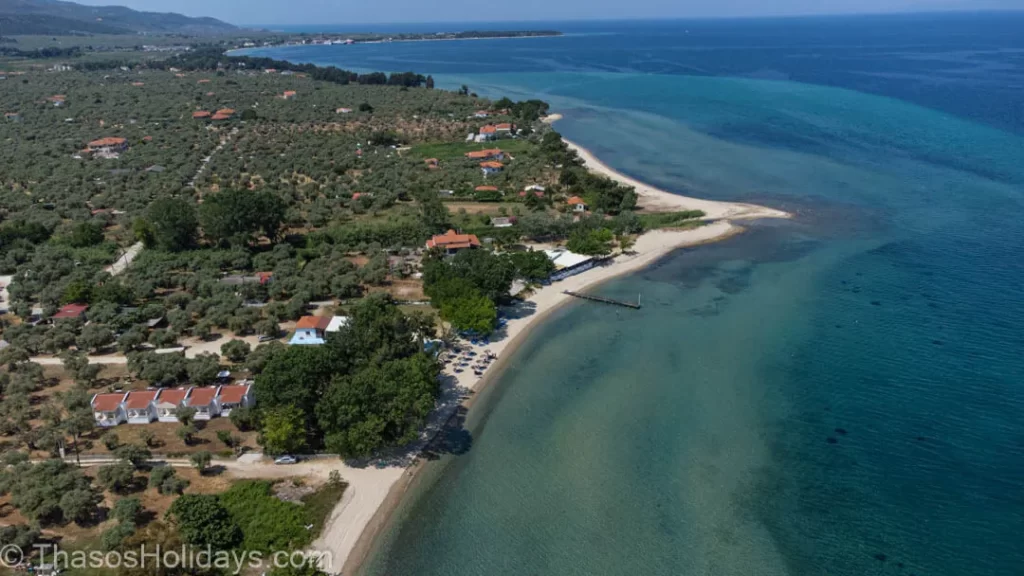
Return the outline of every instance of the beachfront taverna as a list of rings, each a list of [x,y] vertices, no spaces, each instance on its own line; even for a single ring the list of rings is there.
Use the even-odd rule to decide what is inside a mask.
[[[555,266],[555,272],[550,276],[549,281],[557,281],[583,272],[592,268],[597,264],[597,260],[592,257],[575,253],[563,248],[544,250],[549,259],[551,259]]]

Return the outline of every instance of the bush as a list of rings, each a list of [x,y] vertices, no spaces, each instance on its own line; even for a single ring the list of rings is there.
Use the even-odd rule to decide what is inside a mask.
[[[101,542],[104,549],[108,551],[112,551],[120,548],[124,541],[135,533],[136,528],[134,523],[129,523],[122,522],[110,528],[102,533]]]
[[[310,542],[312,534],[304,528],[309,523],[303,506],[281,500],[274,496],[271,482],[259,480],[250,480],[237,483],[220,496],[221,501],[241,530],[243,537],[242,547],[247,550],[255,550],[266,552],[301,548]]]
[[[241,340],[234,339],[221,346],[221,354],[234,363],[240,363],[246,360],[251,351],[251,348],[249,344]]]
[[[112,509],[111,516],[121,523],[133,524],[137,523],[143,511],[143,508],[139,499],[134,497],[129,498],[124,498],[117,500]]]

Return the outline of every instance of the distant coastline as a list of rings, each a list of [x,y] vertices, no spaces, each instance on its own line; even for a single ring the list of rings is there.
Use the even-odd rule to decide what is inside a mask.
[[[564,33],[554,30],[526,30],[522,31],[478,31],[388,34],[344,33],[307,33],[283,34],[287,39],[275,42],[239,46],[229,50],[226,54],[248,50],[300,46],[322,46],[408,42],[475,40],[542,38],[559,37]]]

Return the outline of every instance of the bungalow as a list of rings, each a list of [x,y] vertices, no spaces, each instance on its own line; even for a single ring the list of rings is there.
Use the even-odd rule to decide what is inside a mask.
[[[567,204],[571,207],[574,212],[584,212],[588,210],[588,206],[583,199],[577,196],[573,196],[567,200]]]
[[[253,392],[250,384],[242,385],[227,385],[219,387],[217,396],[221,409],[221,414],[225,416],[229,416],[232,409],[240,407],[247,407],[255,404],[255,400]]]
[[[193,388],[163,389],[159,391],[153,403],[156,413],[157,419],[161,422],[177,422],[177,409],[184,405]]]
[[[78,304],[67,304],[59,309],[51,318],[51,320],[84,318],[85,313],[88,308],[88,305]]]
[[[503,170],[504,166],[501,162],[493,161],[489,161],[480,163],[481,169],[485,177],[495,174]]]
[[[439,160],[436,158],[429,158],[424,160],[425,164],[427,165],[428,169],[435,169],[439,168]]]
[[[4,114],[5,119],[11,121],[19,121],[22,119],[21,118],[20,114],[13,112],[9,112]]]
[[[126,139],[121,137],[104,137],[88,143],[88,151],[93,152],[108,153],[113,153],[123,151],[128,147]]]
[[[66,101],[66,95],[54,95],[47,98],[46,100],[54,105],[54,106],[59,107],[64,105]]]
[[[581,273],[594,267],[598,263],[593,257],[577,254],[565,249],[555,249],[553,250],[544,250],[545,254],[551,259],[555,266],[555,271],[548,280],[550,281],[557,281]]]
[[[351,113],[353,110],[349,108],[341,107],[336,109],[336,113],[345,114]]]
[[[482,185],[475,187],[474,192],[498,192],[499,188],[495,186]]]
[[[485,125],[479,129],[478,133],[481,139],[486,140],[491,140],[495,139],[497,135],[496,131],[496,127],[493,125]]]
[[[131,85],[135,87],[140,87],[144,86],[144,82],[136,81],[137,82],[132,82]]]
[[[494,126],[496,136],[507,136],[511,134],[514,129],[514,125],[510,123],[501,123]]]
[[[273,277],[273,272],[256,272],[255,275],[250,276],[240,275],[226,275],[219,280],[220,283],[228,285],[234,285],[253,284],[257,283],[261,285],[265,285],[271,281]]]
[[[124,407],[126,411],[128,423],[135,424],[147,424],[157,419],[157,414],[154,404],[154,400],[160,391],[157,390],[140,390],[127,393],[124,403]]]
[[[217,396],[218,387],[207,386],[209,387],[192,388],[189,395],[184,401],[184,406],[190,407],[195,409],[195,420],[207,420],[220,415],[220,405]]]
[[[211,117],[212,113],[204,110],[200,110],[192,113],[192,119],[207,119]]]
[[[303,344],[308,344],[317,345],[325,343],[326,339],[326,331],[331,322],[331,317],[302,316],[296,324],[296,331],[288,343],[292,345]]]
[[[297,92],[292,90],[288,90],[283,92],[282,97],[283,99],[288,100],[294,98],[297,94]]]
[[[475,112],[473,116],[476,118],[485,118],[489,116],[489,112],[487,111],[479,110]]]
[[[480,160],[484,161],[491,160],[497,160],[499,161],[504,160],[504,153],[499,149],[486,149],[484,150],[474,151],[465,153],[465,157],[471,160]]]
[[[126,422],[127,418],[124,403],[127,393],[109,393],[94,395],[91,401],[91,405],[96,423],[102,427],[113,427]]]
[[[491,217],[490,222],[491,226],[495,228],[503,228],[512,227],[514,223],[512,217]]]
[[[481,245],[477,236],[472,234],[459,234],[450,229],[444,235],[435,235],[425,243],[428,249],[438,248],[442,250],[447,254],[453,254],[461,250],[466,249],[476,248]]]
[[[534,184],[527,186],[523,189],[526,191],[544,192],[545,191],[545,187],[540,185]]]

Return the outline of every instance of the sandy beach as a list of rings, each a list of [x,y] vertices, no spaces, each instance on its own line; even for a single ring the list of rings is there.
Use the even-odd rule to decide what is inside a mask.
[[[791,215],[783,211],[752,204],[715,201],[683,196],[659,189],[616,171],[601,161],[589,150],[563,137],[563,142],[581,158],[588,169],[628,186],[634,187],[638,196],[638,205],[642,210],[652,212],[699,210],[705,212],[705,220],[733,219],[787,218]],[[563,117],[559,114],[553,114],[542,119],[546,124],[553,124]]]
[[[609,263],[537,290],[528,299],[535,307],[528,316],[510,319],[504,329],[492,337],[490,344],[474,346],[478,354],[489,351],[499,358],[480,378],[468,370],[458,374],[446,369],[438,405],[413,453],[418,453],[450,419],[456,409],[500,374],[517,347],[529,337],[531,328],[541,322],[552,312],[573,299],[562,291],[584,291],[611,279],[643,268],[676,249],[716,241],[743,231],[730,220],[791,217],[787,212],[750,204],[712,201],[681,196],[661,190],[615,171],[578,144],[565,141],[584,161],[588,169],[635,188],[639,197],[638,204],[643,210],[652,212],[667,211],[702,210],[711,222],[698,228],[685,230],[656,230],[639,236],[630,254],[620,254]],[[319,466],[314,473],[326,475],[329,469],[339,469],[349,486],[341,503],[337,506],[320,538],[312,544],[312,549],[328,553],[333,563],[327,570],[355,574],[371,550],[375,538],[384,527],[421,464],[413,458],[407,458],[392,466],[355,468],[332,461],[329,466]],[[559,120],[560,115],[551,115],[544,120],[549,123]]]

